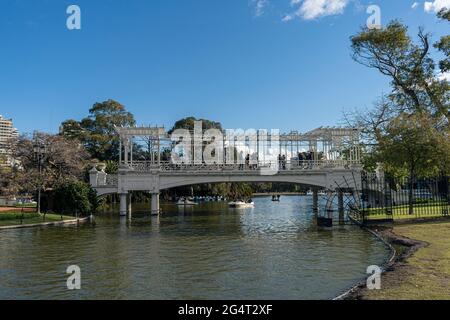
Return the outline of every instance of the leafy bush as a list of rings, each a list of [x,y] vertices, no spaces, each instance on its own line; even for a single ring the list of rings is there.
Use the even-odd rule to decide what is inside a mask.
[[[68,182],[57,187],[54,191],[54,203],[55,211],[61,213],[66,213],[83,215],[87,215],[95,212],[98,206],[98,202],[97,198],[96,191],[92,189],[89,185],[83,182]]]

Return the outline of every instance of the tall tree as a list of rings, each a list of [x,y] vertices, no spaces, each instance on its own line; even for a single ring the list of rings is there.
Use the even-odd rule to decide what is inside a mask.
[[[352,124],[362,128],[368,154],[366,158],[366,168],[372,168],[381,163],[386,171],[392,174],[406,176],[410,178],[409,193],[410,214],[413,212],[413,182],[416,177],[435,175],[443,172],[449,174],[450,153],[449,90],[448,81],[440,79],[430,52],[432,48],[430,35],[420,29],[416,44],[408,34],[408,28],[397,21],[393,21],[383,29],[371,30],[365,28],[351,38],[353,55],[354,60],[366,66],[377,70],[391,79],[392,91],[375,104],[373,109],[351,114],[346,117]],[[447,58],[440,62],[441,71],[445,71],[448,60],[448,37],[444,37],[435,47],[445,53]],[[448,11],[442,11],[439,16],[448,20]]]
[[[5,171],[7,180],[7,184],[3,184],[4,191],[14,194],[21,192],[32,193],[37,190],[44,190],[49,188],[53,188],[59,184],[73,181],[77,181],[84,178],[87,154],[83,147],[78,141],[68,139],[62,136],[35,132],[32,138],[25,135],[18,138],[12,145],[12,157],[14,160],[14,166]]]
[[[68,120],[62,123],[60,133],[64,136],[81,141],[92,157],[102,161],[109,160],[117,160],[118,156],[118,151],[119,139],[115,132],[115,127],[130,127],[135,126],[135,120],[133,115],[125,109],[123,105],[111,99],[100,103],[95,103],[89,111],[89,116],[83,119],[79,122],[75,120]]]
[[[434,122],[426,112],[411,114],[402,113],[391,121],[386,128],[386,133],[379,138],[376,150],[377,156],[384,164],[385,169],[389,172],[406,176],[410,178],[409,189],[409,213],[413,214],[413,187],[416,176],[433,176],[443,172],[450,173],[450,139],[444,135],[434,126]]]
[[[441,38],[439,42],[435,44],[435,47],[445,55],[444,59],[440,61],[439,65],[442,73],[445,74],[445,73],[450,71],[450,35],[446,35]],[[444,8],[438,13],[438,17],[443,20],[450,22],[450,9]]]
[[[404,111],[415,112],[429,111],[437,117],[446,116],[448,122],[449,96],[449,86],[447,81],[440,81],[435,71],[435,64],[430,55],[430,35],[420,29],[418,33],[418,42],[414,43],[408,34],[408,28],[397,21],[393,21],[382,29],[363,29],[357,34],[351,37],[353,56],[354,60],[364,65],[377,70],[391,79],[392,87],[391,99],[394,101],[400,112]]]

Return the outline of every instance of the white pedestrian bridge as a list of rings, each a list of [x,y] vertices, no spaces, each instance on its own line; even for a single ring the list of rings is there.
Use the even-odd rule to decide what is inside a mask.
[[[311,187],[314,192],[314,208],[318,207],[317,190],[324,189],[333,194],[342,197],[343,192],[356,192],[361,189],[361,168],[359,156],[359,132],[352,128],[319,128],[304,134],[293,132],[278,137],[275,159],[264,159],[264,148],[268,145],[257,141],[257,152],[248,151],[248,155],[253,154],[257,155],[252,159],[248,156],[244,160],[231,163],[208,163],[204,161],[181,163],[171,160],[167,150],[173,150],[175,144],[168,136],[163,128],[117,128],[120,143],[119,148],[119,167],[116,174],[106,174],[104,164],[94,165],[90,172],[90,183],[100,196],[115,193],[120,195],[120,214],[125,215],[132,210],[129,198],[130,191],[146,191],[152,195],[151,208],[152,215],[160,213],[159,196],[161,190],[183,186],[210,183],[249,182],[279,182],[300,184]],[[339,203],[344,202],[339,197]],[[224,138],[223,145],[227,144]],[[146,147],[144,152],[142,146]]]

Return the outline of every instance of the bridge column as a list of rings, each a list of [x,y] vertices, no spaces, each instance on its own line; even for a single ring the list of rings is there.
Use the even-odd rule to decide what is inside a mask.
[[[342,190],[339,190],[338,193],[338,205],[339,219],[339,223],[342,224],[344,223],[344,200],[343,198],[344,194]]]
[[[313,212],[316,213],[318,212],[318,189],[314,188],[313,191]]]
[[[332,190],[328,190],[327,193],[326,214],[326,216],[318,216],[317,219],[317,225],[320,227],[328,227],[328,228],[333,226],[333,194]]]
[[[333,205],[333,201],[334,195],[333,197],[333,192],[332,190],[328,190],[327,193],[327,202],[326,206],[327,216],[330,220],[331,219],[333,218],[333,210],[334,212]]]
[[[129,192],[127,197],[128,199],[127,198],[128,202],[128,213],[130,216],[131,218],[132,210],[132,199],[131,192]]]
[[[90,185],[94,188],[98,186],[98,171],[94,165],[93,167],[89,172]]]
[[[126,216],[127,214],[127,193],[122,193],[119,195],[120,199],[120,216]]]
[[[160,213],[159,198],[159,193],[152,193],[151,196],[151,214],[153,215],[157,215]]]

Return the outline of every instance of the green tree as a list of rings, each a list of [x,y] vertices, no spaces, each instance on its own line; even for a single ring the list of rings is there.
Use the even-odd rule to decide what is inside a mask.
[[[80,122],[77,121],[72,119],[70,119],[63,122],[62,123],[60,127],[60,133],[65,137],[71,139],[77,139],[81,141],[84,141],[86,137],[84,133],[87,133],[81,126]]]
[[[78,181],[76,182],[67,182],[56,187],[54,191],[54,198],[55,210],[60,213],[66,213],[83,215],[87,215],[95,213],[99,204],[96,193],[87,183]]]
[[[176,121],[174,125],[168,132],[170,135],[174,130],[179,129],[195,130],[194,129],[194,122],[197,121],[202,121],[202,126],[203,130],[206,130],[214,128],[217,129],[222,130],[222,126],[220,122],[213,121],[205,119],[198,119],[195,117],[191,116],[191,117],[184,118],[180,120]]]
[[[117,174],[118,168],[118,163],[117,161],[107,160],[106,162],[105,160],[106,169],[105,167],[105,172],[109,174]]]
[[[229,197],[236,200],[238,199],[242,199],[246,200],[252,196],[253,190],[249,183],[231,183],[230,186],[228,197]]]
[[[444,135],[436,128],[435,123],[428,113],[423,112],[411,114],[402,113],[391,121],[386,128],[386,133],[380,137],[376,150],[377,156],[384,164],[386,171],[396,175],[403,175],[409,177],[410,181],[409,186],[409,213],[413,215],[413,190],[414,182],[417,177],[434,176],[444,172],[449,173],[450,165],[450,141],[449,137]]]
[[[444,59],[440,61],[439,65],[442,73],[445,73],[450,71],[450,35],[445,35],[447,36],[442,37],[439,42],[435,44],[435,47],[445,55]],[[439,18],[448,22],[450,21],[450,9],[442,9],[438,14]]]
[[[363,149],[365,153],[365,168],[373,168],[381,163],[386,171],[392,175],[409,177],[409,211],[413,214],[413,182],[418,177],[449,173],[450,154],[449,107],[449,85],[447,81],[440,80],[436,71],[435,62],[431,56],[430,35],[419,29],[417,43],[408,35],[408,28],[397,21],[393,21],[381,30],[370,30],[365,28],[351,38],[354,61],[377,70],[391,79],[392,92],[378,100],[372,109],[345,115],[349,122],[362,129],[363,137],[366,144]],[[443,52],[447,58],[440,62],[441,71],[445,71],[448,61],[448,37],[443,37],[435,47]],[[441,11],[440,17],[448,20],[448,11]]]
[[[119,138],[115,131],[115,127],[130,127],[135,126],[135,121],[134,117],[130,112],[126,111],[125,107],[118,102],[111,99],[100,103],[95,103],[89,111],[89,115],[79,122],[75,120],[68,120],[63,122],[60,129],[60,135],[81,141],[92,157],[101,161],[110,160],[117,160],[118,156],[119,142]]]
[[[390,95],[383,95],[381,99],[377,101],[372,109],[346,114],[348,122],[362,129],[363,138],[366,144],[364,150],[367,154],[365,158],[366,166],[373,168],[380,159],[375,156],[377,146],[388,134],[388,129],[392,129],[393,119],[404,118],[406,114],[412,115],[420,114],[423,119],[423,114],[428,114],[427,120],[430,127],[436,128],[436,134],[440,134],[443,140],[448,139],[449,133],[449,86],[447,81],[442,81],[438,78],[434,62],[430,54],[430,35],[419,29],[417,44],[408,36],[408,28],[397,21],[393,21],[381,30],[363,28],[358,34],[351,37],[353,56],[354,60],[364,65],[377,70],[391,79],[392,89]],[[445,40],[449,37],[444,37],[436,47],[445,53]],[[441,11],[440,16],[448,20],[448,11]],[[414,140],[409,142],[414,144]],[[400,167],[400,171],[404,168]]]

